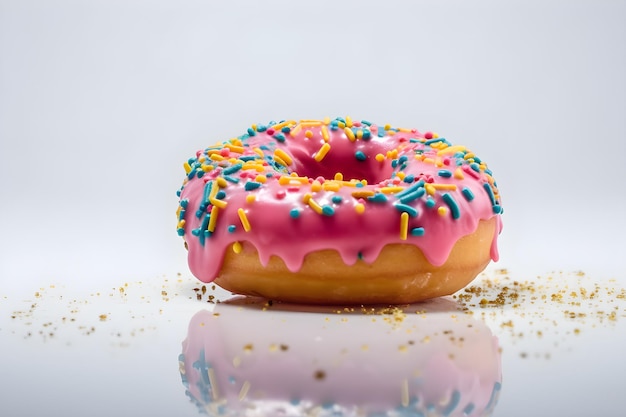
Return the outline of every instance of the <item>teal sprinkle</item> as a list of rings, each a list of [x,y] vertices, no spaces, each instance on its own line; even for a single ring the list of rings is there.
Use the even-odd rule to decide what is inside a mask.
[[[229,175],[234,173],[240,170],[243,166],[243,164],[239,163],[232,165],[229,167],[224,169],[223,172],[225,175]]]
[[[393,168],[396,168],[398,166],[398,162],[400,162],[396,159],[394,159],[391,164]]]
[[[278,133],[273,136],[277,141],[281,142],[285,142],[286,138],[285,137],[282,133]]]
[[[372,123],[366,120],[361,120],[361,123],[369,127],[369,125],[370,127]]]
[[[438,171],[438,176],[446,178],[450,178],[452,176],[452,172],[448,170],[443,169]]]
[[[180,206],[184,209],[186,209],[188,206],[189,201],[188,199],[184,199],[180,201]]]
[[[177,190],[176,192],[176,196],[179,197],[181,196],[181,190]]]
[[[397,210],[401,212],[406,212],[408,213],[410,217],[415,217],[418,215],[418,211],[413,207],[409,205],[398,203],[394,205]]]
[[[470,415],[473,411],[475,407],[474,403],[470,402],[464,407],[463,412],[464,415]]]
[[[442,194],[442,198],[446,204],[447,204],[450,209],[451,213],[453,219],[458,219],[460,216],[460,210],[457,203],[451,194],[447,193]]]
[[[338,204],[342,203],[342,197],[338,195],[333,195],[331,198],[332,202],[336,204]]]
[[[339,121],[345,124],[346,122],[345,118],[339,117],[338,117],[334,120]]]
[[[248,135],[253,136],[257,135],[256,134],[255,130],[251,128],[248,128],[247,131]]]
[[[489,175],[492,176],[492,171],[489,169],[485,169],[485,170],[484,172]]]
[[[221,190],[216,194],[216,198],[221,200],[222,199],[226,197],[226,193],[222,190]]]
[[[365,141],[367,141],[371,139],[371,131],[369,129],[365,129],[364,131],[363,129],[363,134],[362,139]]]
[[[414,175],[412,174],[408,174],[410,175],[404,176],[406,177],[402,180],[406,183],[412,183],[414,180]]]
[[[496,204],[492,206],[492,211],[493,209],[494,214],[500,214],[502,210],[502,208],[501,206]]]
[[[335,211],[333,207],[329,205],[326,205],[322,206],[322,214],[327,215],[325,216],[330,216],[334,215]]]
[[[364,259],[363,258],[363,255],[361,251],[360,250],[357,254],[357,258],[360,260]]]
[[[197,178],[202,178],[204,176],[205,172],[202,170],[197,170],[196,174]]]
[[[205,185],[203,197],[203,201],[206,202],[210,201],[209,200],[209,196],[210,196],[213,183],[213,181],[210,181],[205,184]]]
[[[236,225],[232,224],[230,225],[229,225],[227,229],[229,233],[234,233],[236,230]]]
[[[459,391],[458,390],[454,390],[451,397],[449,402],[448,403],[444,408],[442,411],[442,415],[446,417],[450,415],[458,405],[460,401],[461,397],[461,395]]]
[[[412,236],[420,237],[424,235],[425,233],[425,229],[422,227],[416,227],[418,228],[413,228],[410,233],[411,233]]]
[[[403,163],[407,162],[408,158],[406,155],[404,155],[399,158],[399,163]]]
[[[228,175],[224,175],[223,178],[230,182],[235,183],[239,183],[239,179]]]
[[[399,199],[400,202],[405,204],[415,200],[421,197],[425,194],[425,188],[421,187],[419,188],[418,188],[414,191],[408,194],[402,195]]]
[[[477,162],[479,165],[482,161],[478,156],[474,156],[473,158],[475,162]]]
[[[436,204],[435,200],[430,197],[428,197],[425,204],[427,208],[433,208]]]
[[[200,230],[206,230],[210,220],[210,214],[207,214],[204,218],[201,225]]]
[[[268,151],[271,149],[266,145],[262,145],[258,147],[262,150]]]
[[[462,190],[462,193],[465,198],[467,201],[471,201],[474,199],[474,195],[472,191],[468,187],[464,187]]]
[[[182,228],[178,228],[177,231],[178,236],[184,236],[184,229]]]
[[[263,132],[267,130],[267,127],[263,125],[257,125],[257,131],[259,132]]]
[[[473,162],[473,163],[470,164],[470,166],[474,171],[479,172],[480,172],[480,167],[478,163]]]
[[[364,187],[363,183],[359,182],[358,181],[355,185],[356,188],[362,188]]]
[[[332,123],[330,127],[331,130],[334,131],[338,130],[339,128],[337,124],[336,123]]]
[[[248,181],[245,185],[244,187],[246,191],[250,191],[258,188],[262,185],[260,182],[250,181]]]
[[[184,219],[185,215],[185,212],[187,212],[183,209],[182,208],[179,212],[179,216],[178,217],[179,221]]]
[[[418,139],[414,138],[410,138],[409,141],[411,143],[415,143],[422,142]]]
[[[356,159],[360,161],[365,161],[367,158],[365,154],[362,151],[358,150],[360,151],[356,151],[355,154]]]
[[[200,229],[198,228],[192,230],[192,235],[197,236],[199,236],[200,232]]]
[[[239,159],[240,159],[245,162],[246,162],[258,159],[259,157],[256,155],[247,155],[245,156],[240,156]]]
[[[195,214],[197,218],[201,218],[204,213],[204,211],[202,210],[197,210]]]
[[[296,217],[297,219],[300,215],[300,210],[296,208],[294,208],[290,210],[290,216],[295,219]]]
[[[382,193],[376,193],[375,195],[368,197],[367,198],[368,201],[376,203],[384,203],[388,201],[387,197]]]
[[[400,192],[396,194],[395,194],[397,198],[401,198],[403,196],[411,193],[415,191],[419,188],[424,186],[425,182],[423,180],[419,180],[419,181],[407,188]]]
[[[445,138],[432,138],[434,139],[426,140],[425,145],[430,145],[434,143],[441,142],[445,141]]]
[[[281,132],[286,134],[290,133],[291,129],[289,126],[284,126],[281,130]]]
[[[381,138],[384,137],[385,133],[384,129],[379,128],[377,134],[377,136]]]
[[[494,206],[497,204],[493,191],[488,183],[483,183],[483,187],[487,193],[490,199],[492,206]]]

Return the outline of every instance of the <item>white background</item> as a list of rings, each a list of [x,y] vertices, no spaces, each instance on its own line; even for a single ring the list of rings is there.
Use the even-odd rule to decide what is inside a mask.
[[[27,292],[52,281],[79,286],[149,278],[160,274],[187,271],[185,252],[175,232],[176,192],[184,175],[182,163],[198,149],[244,132],[250,124],[269,120],[347,115],[380,123],[435,131],[454,142],[467,145],[489,163],[500,188],[505,209],[500,266],[524,273],[580,269],[606,277],[622,278],[626,201],[622,184],[626,134],[626,2],[622,1],[310,1],[77,1],[0,0],[0,286],[4,290],[17,286]]]

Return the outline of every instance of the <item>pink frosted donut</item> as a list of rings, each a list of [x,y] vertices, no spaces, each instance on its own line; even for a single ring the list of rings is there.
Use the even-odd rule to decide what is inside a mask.
[[[192,318],[179,360],[182,379],[189,397],[201,410],[211,416],[245,416],[391,417],[408,416],[475,417],[490,415],[497,403],[502,381],[501,360],[497,340],[484,323],[457,311],[431,311],[428,306],[415,306],[411,309],[390,309],[381,314],[342,311],[340,315],[330,309],[315,308],[306,313],[272,308],[261,312],[264,303],[246,306],[220,303],[213,312],[201,311]],[[418,315],[414,311],[426,309],[430,310]]]
[[[500,196],[491,172],[480,158],[463,146],[454,145],[433,133],[355,121],[347,118],[274,122],[249,127],[245,134],[199,151],[184,164],[187,175],[179,194],[178,232],[185,240],[191,272],[202,282],[214,282],[232,292],[286,301],[310,303],[406,303],[453,293],[468,284],[490,261],[498,258],[496,243],[501,227]]]

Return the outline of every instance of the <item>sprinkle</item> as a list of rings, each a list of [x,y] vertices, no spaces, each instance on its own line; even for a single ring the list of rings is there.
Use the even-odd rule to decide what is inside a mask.
[[[357,203],[356,205],[355,203],[355,210],[357,213],[358,214],[363,214],[365,210],[365,206],[361,203]]]
[[[230,182],[234,183],[238,183],[239,181],[239,179],[238,178],[227,175],[226,175],[222,178]]]
[[[254,194],[250,194],[246,196],[246,202],[250,204],[254,203],[256,200],[256,196]]]
[[[448,170],[444,169],[438,171],[438,176],[446,178],[448,178],[452,177],[452,172]]]
[[[344,132],[350,141],[354,142],[356,139],[354,132],[349,127],[345,127],[344,130]]]
[[[461,145],[457,145],[453,146],[449,146],[445,148],[438,151],[437,154],[439,156],[454,154],[458,152],[462,152],[466,151],[466,147]]]
[[[230,224],[232,225],[229,225],[227,229],[229,233],[234,233],[236,230],[236,226],[234,224]]]
[[[424,187],[419,187],[421,188],[418,188],[414,191],[408,194],[404,194],[399,198],[400,202],[405,204],[415,200],[421,197],[425,194],[426,190]],[[429,185],[431,184],[426,184]]]
[[[458,219],[460,216],[460,211],[457,203],[453,197],[453,196],[448,193],[443,193],[442,198],[449,208],[453,219]]]
[[[360,161],[365,161],[367,158],[365,154],[362,151],[358,150],[360,151],[356,151],[355,154],[356,159]]]
[[[416,217],[418,214],[417,210],[413,207],[405,204],[397,203],[394,206],[397,210],[404,213],[408,213],[408,215],[412,217]]]
[[[188,174],[190,173],[192,169],[189,163],[188,162],[184,162],[183,167],[184,165],[185,173]]]
[[[251,230],[251,227],[245,212],[243,208],[239,208],[237,212],[244,230],[247,232]]]
[[[351,128],[353,125],[353,124],[352,120],[350,116],[346,116],[345,121],[347,127]]]
[[[401,226],[400,227],[400,239],[402,240],[407,240],[408,228],[409,214],[406,212],[402,212],[400,219]]]
[[[417,228],[413,228],[411,231],[411,235],[419,237],[424,235],[425,234],[425,230],[423,227],[419,227]]]
[[[310,193],[306,193],[305,195],[304,193],[302,200],[304,204],[308,204],[309,200],[313,197],[312,196]]]
[[[328,130],[324,124],[321,128],[322,137],[325,142],[328,142],[330,137],[329,138],[329,134]]]
[[[447,214],[448,210],[446,207],[440,206],[437,210],[439,215],[441,216],[445,216]]]
[[[306,130],[305,133],[305,137],[309,139],[313,137],[313,132],[310,130]]]
[[[429,184],[436,190],[444,190],[455,191],[457,188],[456,184],[451,184],[435,183],[431,183],[433,184]]]
[[[283,143],[284,141],[285,143],[286,137],[281,133],[276,133],[273,137],[279,142]]]
[[[222,155],[215,153],[210,155],[210,159],[214,161],[223,161],[225,159]]]
[[[475,171],[476,172],[480,172],[480,165],[475,162],[474,162],[469,165],[471,169]]]
[[[292,158],[285,151],[281,149],[275,149],[274,154],[275,158],[279,158],[283,160],[286,164],[287,165],[291,165],[293,162]]]
[[[215,206],[214,206],[211,211],[210,218],[206,231],[207,230],[210,232],[214,232],[215,230],[217,220],[219,211],[219,207]]]
[[[398,193],[404,190],[406,188],[399,186],[391,186],[387,187],[383,187],[378,190],[381,192],[387,194],[391,194]]]
[[[479,179],[480,178],[479,174],[468,165],[464,165],[463,164],[462,169],[465,173],[469,175],[475,179]]]
[[[322,189],[322,185],[318,180],[314,180],[311,184],[311,191],[316,192],[320,191]]]
[[[263,183],[252,181],[247,181],[244,187],[246,191],[250,191],[259,188],[262,184]]]
[[[296,182],[303,184],[308,184],[309,180],[308,181],[308,177],[288,176],[281,176],[279,179],[279,184],[282,185],[290,185]]]
[[[300,131],[302,127],[300,124],[296,124],[296,125],[292,130],[291,128],[290,135],[293,137],[295,137]]]
[[[383,203],[387,202],[387,197],[382,193],[376,193],[375,195],[368,197],[367,198],[368,201],[376,203]]]
[[[461,180],[464,179],[464,175],[462,169],[457,167],[454,173],[454,178],[457,179]]]
[[[502,211],[502,207],[500,205],[496,204],[492,206],[492,207],[494,214],[500,214]]]
[[[375,195],[375,192],[371,190],[358,190],[360,191],[355,191],[351,193],[352,197],[356,198],[357,199],[362,198],[366,198],[371,197]]]
[[[333,195],[331,198],[331,201],[336,204],[340,204],[343,201],[341,196],[337,195]]]
[[[254,136],[256,135],[256,131],[252,128],[248,128],[247,131],[247,132],[250,136]]]
[[[226,143],[224,146],[230,150],[230,151],[238,153],[243,153],[245,150],[245,148],[241,146],[237,146],[229,143]]]
[[[415,179],[413,174],[409,174],[403,178],[403,181],[406,183],[412,183],[414,180]]]
[[[474,199],[474,195],[472,191],[468,187],[464,187],[462,190],[462,193],[465,198],[467,201],[471,201]]]
[[[337,172],[334,176],[334,180],[337,181],[343,181],[343,174],[341,172]]]
[[[326,143],[324,143],[315,155],[314,158],[317,162],[321,162],[321,161],[326,155],[330,149],[330,144]]]
[[[263,175],[258,175],[255,177],[255,181],[261,183],[265,183],[267,181],[267,177]]]
[[[334,215],[334,209],[332,206],[328,205],[324,205],[323,207],[322,205],[322,214],[327,215],[325,216],[330,216]]]
[[[297,208],[292,208],[289,213],[292,218],[298,218],[300,215],[300,210]]]
[[[383,154],[379,153],[375,156],[376,161],[381,162],[383,162],[385,160],[385,156]]]
[[[429,183],[428,182],[425,186],[426,192],[430,195],[434,195],[436,191],[435,187],[433,187],[433,185]]]
[[[491,187],[488,183],[484,183],[483,186],[489,197],[493,207],[496,203],[495,197],[493,191]]]
[[[242,249],[242,247],[241,243],[237,241],[233,243],[232,248],[233,252],[237,254],[241,253]]]
[[[428,197],[425,204],[426,204],[426,207],[431,208],[433,208],[436,204],[435,200],[430,197]]]

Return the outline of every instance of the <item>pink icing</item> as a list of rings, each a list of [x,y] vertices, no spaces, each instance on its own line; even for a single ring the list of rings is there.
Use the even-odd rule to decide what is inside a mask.
[[[419,248],[432,265],[443,265],[457,239],[476,231],[479,221],[497,217],[497,226],[491,246],[491,259],[498,260],[497,237],[501,229],[499,192],[485,164],[463,147],[453,147],[447,140],[417,130],[386,128],[358,123],[352,123],[353,141],[341,122],[336,120],[306,126],[308,122],[288,124],[292,132],[285,133],[278,129],[250,128],[248,134],[198,152],[195,159],[189,160],[188,175],[180,194],[183,221],[179,223],[179,230],[188,245],[188,258],[191,271],[200,281],[211,282],[219,275],[225,253],[236,242],[247,241],[257,248],[262,265],[267,263],[272,255],[281,257],[290,271],[298,271],[307,253],[325,249],[335,249],[347,265],[352,265],[360,258],[369,263],[374,262],[385,245],[396,243],[411,244]],[[214,208],[207,200],[206,185],[209,181],[217,187],[218,178],[225,187],[219,189],[224,193],[212,233],[205,232],[207,222],[206,213]],[[409,189],[415,190],[419,180],[424,182],[423,195],[410,201],[400,202]],[[397,205],[411,211],[405,236],[402,236],[401,213]],[[280,178],[293,173],[307,180],[282,185]],[[352,196],[356,191],[375,193],[375,197],[384,198],[385,202]],[[245,165],[254,157],[261,168],[239,169],[229,174],[239,164]],[[328,214],[316,211],[304,198],[306,193]],[[315,157],[326,142],[331,148],[319,162]],[[286,166],[274,164],[277,149],[279,157],[287,155]],[[249,232],[244,227],[238,209],[243,210],[250,226]],[[340,184],[333,177],[340,171],[345,182]],[[246,192],[245,187],[249,182],[258,187]],[[361,187],[355,187],[354,183],[364,179],[367,183]],[[369,138],[358,137],[358,131],[368,132]],[[195,214],[205,202],[206,207],[199,217]],[[330,185],[341,185],[338,190],[323,189]],[[433,189],[427,184],[456,189]],[[295,219],[290,214],[295,208],[300,215]],[[470,190],[473,198],[467,198],[464,190]],[[364,207],[363,213],[356,212],[359,205]],[[212,152],[220,155],[211,159]],[[321,182],[321,188],[313,180]],[[352,179],[353,186],[346,185]]]
[[[264,302],[247,305],[225,303],[217,304],[214,312],[201,311],[191,319],[181,358],[181,371],[190,396],[200,406],[210,411],[220,409],[227,415],[240,415],[245,410],[256,410],[260,416],[283,415],[276,410],[291,410],[286,415],[310,415],[306,412],[322,406],[321,415],[344,416],[369,415],[396,415],[400,411],[413,415],[477,416],[488,415],[495,405],[502,380],[501,361],[497,340],[483,322],[446,308],[444,303],[426,303],[403,310],[397,309],[392,315],[364,314],[345,311],[340,315],[331,309],[317,308],[305,313],[291,310],[288,306],[266,309]],[[415,315],[416,309],[427,312]]]

